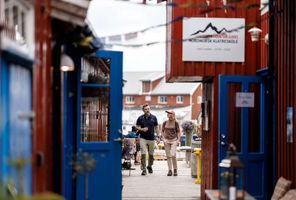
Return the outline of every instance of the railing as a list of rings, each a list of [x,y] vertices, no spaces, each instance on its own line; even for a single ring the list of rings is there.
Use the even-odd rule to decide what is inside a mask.
[[[7,24],[0,22],[0,32],[1,38],[8,38],[12,40],[16,41],[16,33],[15,29],[7,26]]]

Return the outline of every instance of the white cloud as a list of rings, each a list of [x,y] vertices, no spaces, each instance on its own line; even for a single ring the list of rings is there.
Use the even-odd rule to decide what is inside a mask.
[[[101,37],[113,35],[124,34],[129,32],[138,31],[148,27],[166,23],[166,15],[165,6],[149,6],[140,4],[136,4],[129,1],[99,0],[92,0],[88,12],[88,19],[97,36]],[[137,48],[114,46],[112,50],[124,51],[124,71],[145,71],[149,70],[154,71],[165,71],[165,43],[155,45],[145,46]],[[149,42],[161,41],[165,41],[165,25],[164,27],[149,30],[142,34],[139,34],[138,38],[131,40],[127,43],[134,44],[141,44]],[[146,1],[150,3],[153,1]]]

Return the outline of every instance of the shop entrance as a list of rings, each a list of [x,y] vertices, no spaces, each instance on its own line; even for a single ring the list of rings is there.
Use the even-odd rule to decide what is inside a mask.
[[[218,127],[219,135],[218,158],[219,162],[226,156],[226,152],[229,144],[232,143],[236,146],[238,155],[244,165],[244,183],[246,191],[258,199],[262,199],[266,198],[266,174],[267,170],[266,167],[267,157],[266,114],[265,101],[266,89],[261,77],[255,76],[222,76],[219,77],[219,105],[218,116],[219,120]]]
[[[104,199],[108,199],[121,200],[121,122],[122,100],[122,52],[99,51],[92,57],[82,58],[81,65],[77,71],[77,77],[67,74],[64,75],[64,104],[69,106],[64,106],[64,119],[63,158],[63,187],[63,194],[69,199],[85,199],[89,200]],[[72,83],[74,78],[78,84],[72,87],[78,92],[71,92],[71,86],[66,83]],[[70,110],[74,107],[74,111]]]

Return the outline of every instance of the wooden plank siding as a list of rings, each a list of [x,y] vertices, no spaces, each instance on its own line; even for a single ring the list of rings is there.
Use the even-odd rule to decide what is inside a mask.
[[[261,56],[262,54],[260,64],[260,68],[264,68],[268,67],[268,58],[269,60],[268,53],[268,44],[266,44],[265,37],[267,33],[268,35],[269,29],[269,13],[267,12],[263,14],[262,13],[260,27],[262,30],[260,43],[260,47],[261,53],[260,51]]]
[[[245,62],[241,63],[235,62],[182,62],[182,42],[178,42],[182,40],[182,21],[178,21],[169,25],[167,31],[167,40],[172,42],[167,42],[167,49],[166,78],[169,82],[178,81],[180,77],[198,77],[197,81],[203,80],[207,77],[216,76],[219,74],[225,74],[254,75],[261,65],[260,54],[260,43],[251,43],[250,35],[246,29],[245,38]],[[247,3],[243,1],[238,3],[234,3],[234,5],[239,7],[235,11],[228,8],[226,12],[220,8],[205,14],[201,8],[182,8],[177,6],[172,8],[170,7],[167,8],[167,21],[169,22],[181,16],[186,17],[211,17],[234,18],[246,18],[246,25],[253,23],[259,23],[256,25],[260,27],[260,14],[258,7],[251,9],[240,8]],[[210,7],[222,6],[224,4],[219,0],[210,1]],[[192,3],[200,5],[206,5],[206,0],[193,0]],[[178,5],[184,4],[184,1],[180,0],[170,0],[169,3],[175,3]],[[256,0],[247,1],[248,4],[260,4],[260,1]]]
[[[182,40],[182,21],[178,21],[168,25],[167,29],[166,76],[167,82],[190,81],[200,81],[204,82],[203,87],[203,101],[210,101],[210,106],[209,131],[203,131],[202,138],[202,156],[201,199],[206,199],[204,192],[205,189],[216,188],[218,187],[218,138],[218,75],[222,74],[227,75],[256,75],[257,70],[267,67],[267,61],[266,54],[268,50],[266,45],[263,40],[259,42],[251,42],[251,38],[248,29],[253,27],[247,27],[245,31],[245,62],[241,63],[237,62],[182,62],[182,42],[178,42]],[[245,18],[247,26],[256,23],[256,27],[264,26],[263,36],[267,33],[268,27],[268,22],[263,22],[258,7],[247,9],[243,5],[252,4],[260,4],[260,0],[251,0],[249,1],[241,1],[232,4],[238,9],[226,9],[214,9],[209,12],[203,12],[202,7],[194,7],[184,8],[176,6],[174,7],[167,6],[167,23],[181,16],[186,17],[208,17],[231,18]],[[211,0],[209,3],[210,8],[216,8],[223,5],[223,0]],[[206,0],[192,0],[191,3],[199,5],[207,5]],[[168,0],[168,3],[174,3],[178,5],[184,4],[183,0]],[[260,48],[265,45],[264,49]],[[232,118],[236,119],[234,115]]]
[[[52,82],[51,75],[51,19],[49,15],[50,13],[50,0],[39,0],[34,2],[35,10],[35,64],[33,72],[33,109],[36,114],[34,121],[33,119],[32,150],[32,187],[33,193],[48,191],[52,191],[52,143],[51,108],[52,108],[51,104],[52,100],[51,95],[52,88],[51,87]],[[39,159],[36,158],[39,154]]]
[[[295,81],[296,73],[296,51],[295,28],[296,24],[295,17],[296,4],[294,0],[279,0],[275,2],[275,11],[276,9],[275,21],[273,58],[273,62],[275,66],[277,88],[276,89],[277,94],[276,95],[277,118],[276,119],[277,123],[276,134],[276,174],[277,178],[281,176],[293,181],[292,187],[295,188],[296,184],[296,174],[295,170],[296,166],[296,149],[295,132],[296,122],[295,118],[296,98],[296,79]],[[293,143],[287,143],[287,136],[286,113],[287,107],[293,107]]]

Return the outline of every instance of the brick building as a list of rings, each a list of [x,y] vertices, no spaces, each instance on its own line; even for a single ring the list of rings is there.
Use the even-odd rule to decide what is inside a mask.
[[[194,120],[197,124],[201,123],[199,121],[201,113],[201,99],[202,85],[199,83],[166,83],[165,79],[164,72],[125,72],[123,76],[125,83],[123,90],[123,133],[126,134],[136,122],[137,117],[142,114],[141,106],[145,103],[148,103],[151,107],[152,113],[158,117],[159,123],[162,123],[166,118],[165,110],[172,109],[176,111],[176,119],[181,123],[185,120]]]

